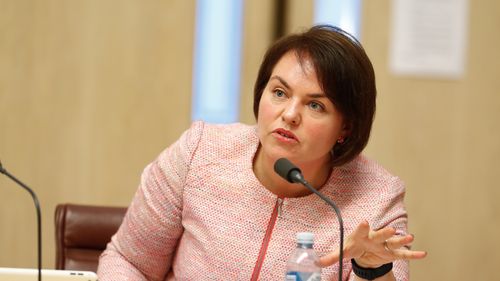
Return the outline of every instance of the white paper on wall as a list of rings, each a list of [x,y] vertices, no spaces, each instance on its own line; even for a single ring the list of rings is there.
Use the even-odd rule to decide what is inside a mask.
[[[462,77],[465,71],[467,30],[468,20],[468,0],[392,0],[392,21],[389,63],[390,69],[393,74],[401,76],[419,76],[458,79]]]

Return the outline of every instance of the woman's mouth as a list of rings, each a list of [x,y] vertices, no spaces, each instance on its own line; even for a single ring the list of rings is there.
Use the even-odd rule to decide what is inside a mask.
[[[277,139],[278,139],[285,142],[298,142],[298,138],[291,132],[287,130],[280,128],[275,130],[274,129],[273,133]]]

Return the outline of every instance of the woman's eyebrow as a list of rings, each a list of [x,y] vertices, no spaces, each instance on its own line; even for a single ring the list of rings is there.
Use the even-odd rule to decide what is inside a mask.
[[[271,77],[270,80],[275,79],[279,81],[285,86],[285,88],[289,89],[291,88],[287,82],[282,78],[279,76],[275,75]]]
[[[273,79],[277,80],[282,84],[289,90],[291,89],[291,88],[287,82],[284,79],[277,75],[275,75],[271,77],[270,80],[274,80]],[[311,93],[306,95],[310,98],[327,98],[327,96],[323,93]]]
[[[325,94],[321,93],[310,93],[312,94],[307,94],[308,97],[313,98],[327,98],[327,96]]]

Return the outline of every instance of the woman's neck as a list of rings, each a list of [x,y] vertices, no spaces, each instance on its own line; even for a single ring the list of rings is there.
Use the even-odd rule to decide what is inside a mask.
[[[259,147],[253,162],[253,170],[255,175],[264,187],[279,197],[290,197],[288,198],[302,197],[311,194],[312,192],[301,184],[294,184],[290,183],[274,172],[274,162],[278,159],[269,159],[262,151]],[[325,184],[329,177],[331,172],[331,166],[328,164],[323,164],[319,163],[315,165],[312,163],[298,163],[300,168],[302,171],[305,178],[311,185],[319,190]]]

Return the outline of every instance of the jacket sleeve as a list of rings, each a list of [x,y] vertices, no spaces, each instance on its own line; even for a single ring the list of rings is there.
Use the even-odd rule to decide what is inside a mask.
[[[396,235],[408,235],[408,215],[404,204],[405,188],[404,183],[397,177],[392,176],[385,196],[380,197],[380,211],[375,219],[376,223],[374,226],[377,230],[386,227],[392,227],[396,229]],[[401,281],[405,281],[409,280],[409,262],[406,260],[396,260],[393,264],[393,272],[396,280]]]
[[[391,176],[384,179],[380,189],[377,192],[377,194],[370,194],[373,198],[373,203],[372,216],[369,221],[372,228],[377,230],[387,227],[392,227],[396,229],[396,235],[406,235],[408,232],[407,228],[408,218],[407,212],[404,204],[405,188],[404,183],[397,177]],[[409,280],[409,262],[405,260],[397,260],[394,261],[392,270],[397,281],[405,281]],[[351,270],[351,275],[349,280],[354,280],[354,274]]]
[[[181,220],[184,184],[190,169],[191,162],[200,140],[203,128],[203,122],[198,122],[193,124],[191,128],[182,135],[179,140],[160,154],[157,159],[146,167],[141,177],[140,185],[126,214],[123,222],[100,258],[97,273],[100,281],[117,280],[163,280],[171,269],[172,261],[178,241],[183,232]]]

